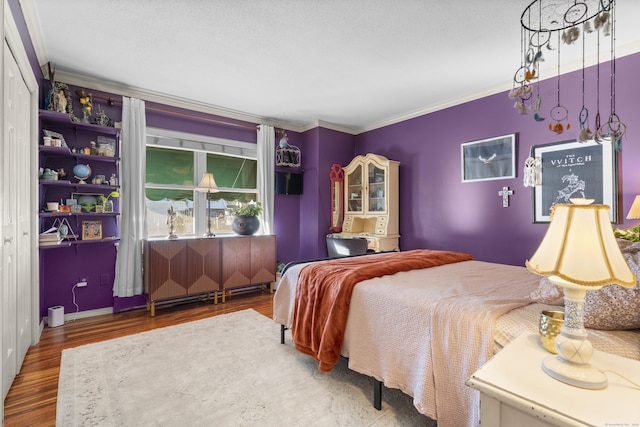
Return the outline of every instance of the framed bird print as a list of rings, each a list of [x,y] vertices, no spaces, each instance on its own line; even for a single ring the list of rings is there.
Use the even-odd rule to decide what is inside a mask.
[[[472,182],[516,178],[516,134],[510,134],[492,138],[465,143],[461,144],[461,162],[462,182]]]

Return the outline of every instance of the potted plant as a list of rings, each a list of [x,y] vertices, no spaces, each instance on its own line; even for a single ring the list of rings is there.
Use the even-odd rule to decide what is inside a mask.
[[[234,217],[232,224],[232,229],[236,234],[243,235],[253,235],[260,229],[260,221],[258,216],[262,213],[262,209],[261,202],[251,202],[232,210],[231,213]]]
[[[117,198],[121,195],[116,191],[112,191],[109,195],[105,196],[104,195],[100,195],[96,198],[98,198],[98,203],[102,205],[103,207],[103,211],[106,212],[113,212],[113,203],[111,199],[110,201],[110,197]]]

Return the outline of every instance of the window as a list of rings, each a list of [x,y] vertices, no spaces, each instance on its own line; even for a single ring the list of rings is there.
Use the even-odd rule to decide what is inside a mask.
[[[147,133],[146,160],[146,180],[145,185],[147,216],[147,229],[149,237],[159,237],[168,235],[167,211],[172,207],[176,213],[176,218],[174,223],[176,235],[196,235],[205,233],[207,225],[207,193],[194,191],[205,172],[211,172],[220,191],[209,195],[211,219],[211,230],[216,234],[232,233],[230,211],[234,208],[246,203],[257,200],[257,153],[255,144],[165,130],[148,128]]]

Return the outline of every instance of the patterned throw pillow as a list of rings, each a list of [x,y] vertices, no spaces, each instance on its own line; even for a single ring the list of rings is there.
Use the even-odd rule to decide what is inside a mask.
[[[616,285],[608,285],[596,291],[588,291],[586,295],[584,311],[584,323],[586,328],[605,330],[623,330],[640,328],[640,288],[637,284],[634,288],[629,289]]]
[[[587,292],[585,303],[585,327],[593,329],[612,330],[640,329],[640,287],[637,282],[634,288],[629,289],[616,285],[605,286],[599,290]],[[640,242],[633,242],[622,239],[617,239],[618,245],[632,272],[640,279]]]
[[[609,285],[595,291],[587,291],[585,300],[584,317],[585,328],[604,330],[624,330],[640,328],[640,285],[636,284],[634,288],[629,289],[616,285]],[[557,304],[559,298],[563,298],[563,289],[550,283],[547,277],[543,277],[540,282],[538,287],[530,296],[533,301],[550,304]],[[621,239],[617,239],[620,249],[630,268],[640,280],[640,242],[632,242]]]

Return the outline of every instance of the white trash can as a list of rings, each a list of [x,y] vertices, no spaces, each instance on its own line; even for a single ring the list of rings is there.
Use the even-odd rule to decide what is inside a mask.
[[[48,308],[48,320],[47,322],[49,327],[56,327],[60,326],[64,324],[64,306],[56,306]]]

